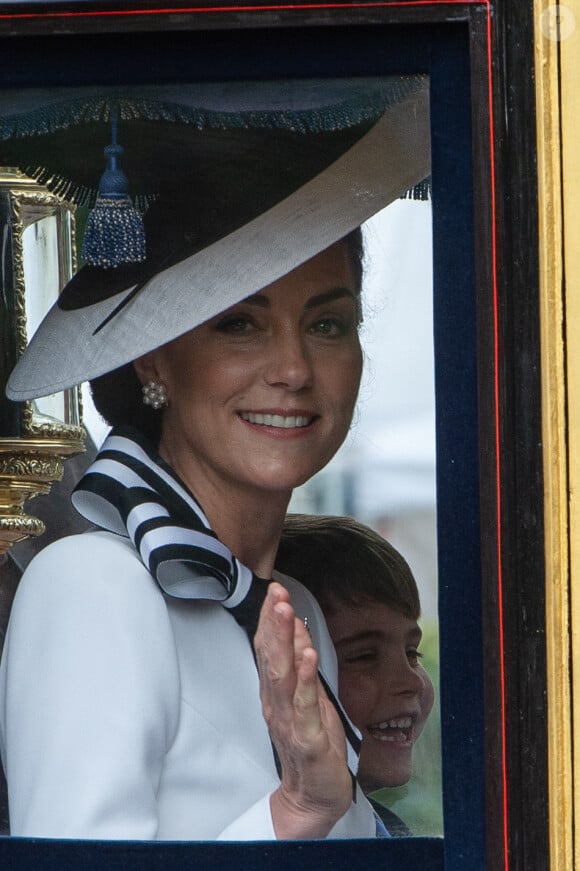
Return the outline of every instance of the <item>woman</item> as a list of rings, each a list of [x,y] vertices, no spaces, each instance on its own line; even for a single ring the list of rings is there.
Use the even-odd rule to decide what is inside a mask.
[[[15,400],[92,377],[97,404],[116,427],[77,491],[74,505],[102,530],[55,543],[31,563],[16,597],[2,663],[2,754],[7,773],[12,834],[57,837],[195,839],[252,839],[374,836],[374,814],[354,785],[357,737],[335,700],[336,668],[330,640],[316,602],[298,583],[280,577],[268,586],[290,492],[329,461],[348,431],[360,379],[358,235],[343,238],[377,202],[374,192],[345,195],[343,169],[324,170],[273,205],[269,193],[256,219],[256,177],[260,177],[259,198],[277,184],[275,171],[269,183],[264,162],[254,162],[256,170],[237,181],[237,203],[233,206],[230,185],[218,206],[217,186],[207,201],[176,193],[159,199],[146,218],[149,254],[144,264],[115,270],[85,267],[70,284],[14,373],[9,390]],[[145,415],[134,408],[142,385]],[[346,154],[348,171],[355,175],[352,148]],[[339,201],[355,205],[334,215]],[[47,350],[60,335],[59,354]]]

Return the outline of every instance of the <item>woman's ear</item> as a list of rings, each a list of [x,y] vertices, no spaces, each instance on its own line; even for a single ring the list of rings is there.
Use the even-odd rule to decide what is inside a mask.
[[[159,375],[157,355],[154,351],[137,358],[133,362],[133,366],[140,382],[143,385],[147,384],[152,381],[159,382],[162,380]]]

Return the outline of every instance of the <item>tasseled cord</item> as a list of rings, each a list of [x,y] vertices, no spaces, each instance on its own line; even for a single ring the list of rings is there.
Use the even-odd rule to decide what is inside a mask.
[[[134,207],[128,193],[128,181],[126,176],[116,163],[125,150],[117,142],[117,119],[115,111],[112,116],[112,143],[103,150],[108,164],[99,182],[99,192],[94,208],[88,216],[85,231],[82,256],[88,264],[105,268],[113,268],[125,264],[136,263],[144,260],[146,255],[145,236],[142,217]]]

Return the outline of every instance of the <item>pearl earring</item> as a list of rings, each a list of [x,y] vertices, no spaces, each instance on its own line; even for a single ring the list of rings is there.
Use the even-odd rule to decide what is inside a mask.
[[[144,405],[151,406],[154,410],[158,410],[168,405],[168,400],[165,387],[164,385],[151,380],[145,385],[142,386],[142,390],[143,396],[142,400]]]

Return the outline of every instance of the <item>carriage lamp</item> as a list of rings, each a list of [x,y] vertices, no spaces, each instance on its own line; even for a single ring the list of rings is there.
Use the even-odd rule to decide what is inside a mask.
[[[0,554],[5,553],[12,544],[27,537],[41,535],[45,525],[37,518],[25,514],[24,503],[34,496],[48,493],[53,483],[62,478],[64,458],[82,451],[85,435],[79,389],[74,388],[29,402],[12,402],[5,397],[5,387],[10,373],[37,327],[75,270],[75,243],[74,206],[15,168],[1,167],[0,172],[0,227],[1,233],[0,268]]]

